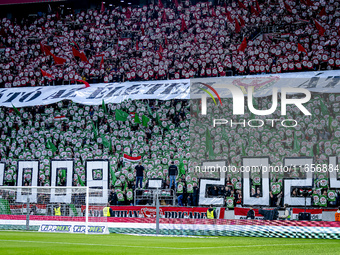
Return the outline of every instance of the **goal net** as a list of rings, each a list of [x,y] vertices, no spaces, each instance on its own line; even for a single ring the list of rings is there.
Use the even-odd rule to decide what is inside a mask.
[[[0,229],[5,230],[37,230],[43,232],[85,233],[89,234],[93,233],[100,234],[108,233],[107,218],[105,209],[107,204],[107,196],[108,190],[85,187],[33,187],[29,186],[11,187],[2,186],[0,189]]]

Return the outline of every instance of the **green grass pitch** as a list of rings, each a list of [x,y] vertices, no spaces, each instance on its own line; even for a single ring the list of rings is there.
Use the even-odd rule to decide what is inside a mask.
[[[117,234],[101,235],[68,234],[52,233],[26,232],[4,231],[0,231],[0,254],[57,254],[59,255],[70,254],[149,254],[153,255],[158,254],[164,255],[169,254],[179,255],[183,254],[187,255],[192,254],[207,254],[211,255],[224,254],[277,254],[281,255],[296,254],[300,255],[305,254],[311,255],[312,254],[340,254],[340,240],[308,239],[274,238],[238,237],[195,238],[185,237],[174,237],[134,236]]]

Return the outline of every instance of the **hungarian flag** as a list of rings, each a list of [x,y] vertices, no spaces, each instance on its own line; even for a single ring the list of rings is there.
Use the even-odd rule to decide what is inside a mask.
[[[56,56],[52,54],[54,60],[57,65],[63,65],[66,61],[66,59],[59,57]]]
[[[246,37],[245,37],[240,45],[237,50],[239,53],[240,51],[244,52],[247,46],[247,44]]]
[[[124,154],[123,157],[123,162],[128,162],[135,163],[140,161],[141,160],[141,156],[133,157],[126,154]]]
[[[140,50],[139,49],[138,41],[136,41],[136,51]]]
[[[43,76],[46,77],[51,78],[52,76],[52,75],[41,69],[40,69]]]
[[[315,25],[319,32],[319,35],[322,36],[324,35],[325,31],[326,30],[322,27],[318,21],[314,20],[315,21]]]
[[[298,52],[305,52],[307,55],[307,52],[305,48],[299,43],[298,44]]]
[[[58,115],[54,117],[55,122],[56,121],[67,120],[68,118],[64,115]]]

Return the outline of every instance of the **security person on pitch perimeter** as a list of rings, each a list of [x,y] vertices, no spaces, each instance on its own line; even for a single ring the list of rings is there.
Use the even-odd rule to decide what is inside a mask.
[[[110,206],[110,203],[107,203],[107,206],[103,208],[103,216],[105,217],[109,217],[113,216],[113,211]]]
[[[59,202],[58,207],[54,208],[55,217],[56,216],[61,216],[61,205]]]
[[[209,209],[207,211],[207,219],[216,219],[217,217],[216,218],[216,213],[212,205],[211,205]]]

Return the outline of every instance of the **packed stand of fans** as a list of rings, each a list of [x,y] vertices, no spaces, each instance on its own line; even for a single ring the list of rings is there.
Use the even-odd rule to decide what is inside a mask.
[[[314,157],[314,164],[329,165],[328,156],[336,156],[339,163],[340,159],[340,94],[320,94],[312,93],[312,99],[304,105],[309,111],[314,113],[310,116],[302,115],[297,107],[287,106],[287,116],[281,116],[279,110],[270,115],[260,116],[254,115],[247,111],[244,116],[240,117],[233,115],[232,99],[222,99],[223,106],[215,105],[212,100],[208,100],[207,115],[201,115],[199,101],[193,99],[192,108],[192,115],[190,127],[190,140],[191,144],[190,159],[190,165],[193,169],[201,165],[202,159],[211,160],[225,160],[231,168],[226,173],[226,187],[212,186],[207,189],[207,195],[213,197],[225,197],[227,206],[229,201],[231,207],[242,203],[242,163],[242,157],[269,157],[270,165],[278,169],[270,172],[270,206],[283,206],[283,178],[305,178],[306,169],[298,167],[285,172],[279,169],[284,164],[284,157]],[[291,196],[303,196],[303,192],[307,192],[309,197],[313,197],[313,206],[337,206],[340,202],[340,189],[330,188],[328,169],[314,172],[313,179],[313,189],[293,189]],[[261,197],[262,185],[260,168],[250,173],[252,197]],[[193,171],[192,175],[198,178],[219,178],[220,171]],[[258,108],[263,109],[271,107],[271,97],[254,98],[253,104]],[[285,119],[292,119],[297,121],[297,126],[290,128],[283,127],[280,122]],[[263,120],[264,125],[260,127],[250,127],[247,123],[248,119],[257,120]],[[229,120],[228,124],[212,126],[212,118]],[[265,119],[277,119],[273,126]],[[333,171],[338,171],[337,166],[333,166]],[[230,125],[232,119],[236,124]],[[241,123],[245,119],[245,127]]]
[[[157,100],[125,101],[119,104],[108,104],[104,106],[89,106],[77,104],[66,100],[52,105],[20,108],[20,112],[6,107],[0,107],[0,161],[6,163],[4,179],[4,185],[32,186],[32,172],[24,172],[23,184],[16,184],[17,176],[17,160],[40,160],[39,173],[39,186],[51,185],[50,159],[75,159],[75,168],[73,186],[83,186],[85,182],[85,163],[87,159],[108,159],[110,163],[110,185],[123,194],[118,197],[122,203],[122,195],[128,196],[131,203],[131,189],[134,189],[135,177],[134,164],[122,161],[124,153],[133,157],[141,156],[143,165],[145,169],[145,177],[142,184],[143,188],[147,187],[148,178],[163,178],[165,185],[169,188],[168,168],[172,160],[179,168],[178,174],[188,182],[197,182],[188,172],[188,164],[190,143],[188,130],[190,117],[189,100],[172,100],[161,102]],[[66,186],[65,180],[62,173],[58,173],[58,186]],[[99,171],[93,174],[100,179],[103,172]]]
[[[0,22],[0,87],[37,86],[43,85],[72,84],[76,80],[85,79],[92,83],[172,79],[234,75],[290,72],[297,71],[338,69],[340,65],[340,23],[339,0],[321,1],[304,0],[296,1],[284,1],[244,0],[242,1],[216,1],[219,5],[208,3],[199,3],[193,6],[189,1],[159,4],[140,7],[118,8],[104,8],[82,10],[67,15],[57,11],[33,19],[11,20],[3,17]]]

